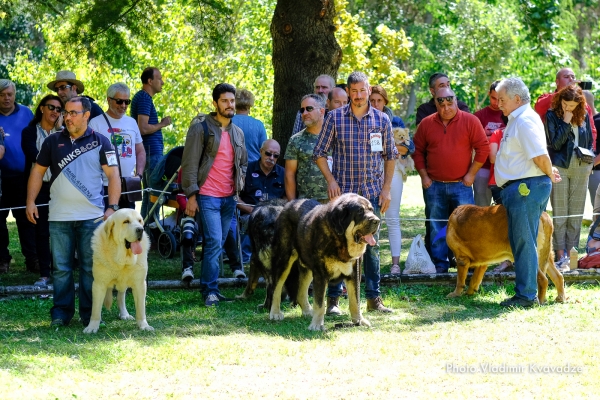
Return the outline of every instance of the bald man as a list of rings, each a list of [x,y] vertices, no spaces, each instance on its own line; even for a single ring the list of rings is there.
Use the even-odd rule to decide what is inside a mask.
[[[327,110],[333,110],[344,106],[348,104],[348,97],[347,92],[343,89],[338,87],[334,87],[328,94],[326,106]]]

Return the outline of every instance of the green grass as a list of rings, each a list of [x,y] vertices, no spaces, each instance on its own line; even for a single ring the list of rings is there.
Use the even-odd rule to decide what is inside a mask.
[[[302,317],[299,309],[284,305],[285,320],[270,322],[267,312],[257,308],[264,298],[264,290],[260,289],[251,300],[220,304],[218,308],[205,308],[198,290],[149,291],[147,301],[148,322],[155,328],[154,332],[140,332],[133,321],[118,321],[116,307],[103,313],[104,325],[96,335],[83,335],[83,326],[75,318],[67,328],[49,329],[49,311],[53,302],[33,296],[15,299],[0,299],[0,398],[8,399],[126,398],[130,399],[263,398],[303,399],[327,398],[342,399],[522,398],[563,399],[597,398],[600,391],[599,342],[596,338],[600,327],[600,291],[597,286],[577,284],[567,287],[568,302],[526,310],[501,308],[497,303],[513,293],[513,286],[485,285],[475,296],[449,300],[444,297],[454,288],[449,286],[404,285],[381,288],[385,303],[396,309],[393,315],[366,315],[373,328],[334,329],[335,324],[349,321],[347,300],[340,301],[344,316],[325,318],[326,332],[308,332],[309,319]],[[179,260],[163,261],[151,254],[149,279],[179,279],[180,269]],[[11,252],[16,260],[10,274],[0,276],[0,285],[31,283],[38,277],[24,272],[17,244],[11,241]],[[447,373],[448,364],[464,368],[515,366],[526,369],[518,373]],[[402,216],[419,218],[423,215],[410,181],[404,193]],[[413,238],[424,229],[421,221],[403,221],[403,261]],[[568,364],[583,369],[578,374],[536,373],[529,370],[529,365],[559,367]],[[381,234],[383,272],[389,270],[390,257],[385,232]],[[241,287],[222,291],[230,298],[241,292]],[[134,313],[133,298],[127,295],[129,313]],[[550,288],[549,299],[556,297],[556,289]]]

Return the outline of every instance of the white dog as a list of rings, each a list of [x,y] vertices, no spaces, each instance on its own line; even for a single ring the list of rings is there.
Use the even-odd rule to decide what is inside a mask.
[[[407,156],[406,158],[399,157],[396,161],[396,165],[401,171],[403,175],[403,181],[406,182],[407,180],[408,172],[415,170],[414,162],[411,156]],[[396,145],[404,144],[408,145],[410,141],[409,131],[408,128],[401,128],[393,128],[394,140]]]
[[[147,254],[149,246],[149,239],[143,228],[143,219],[137,211],[130,209],[120,209],[113,214],[95,230],[92,240],[93,259],[92,312],[89,325],[84,329],[83,333],[96,333],[99,328],[103,303],[107,310],[111,308],[113,300],[113,286],[117,288],[118,292],[117,299],[120,319],[127,320],[135,319],[127,311],[125,303],[125,295],[128,287],[132,287],[136,311],[136,319],[138,327],[143,330],[154,330],[146,321],[145,309],[147,264]]]

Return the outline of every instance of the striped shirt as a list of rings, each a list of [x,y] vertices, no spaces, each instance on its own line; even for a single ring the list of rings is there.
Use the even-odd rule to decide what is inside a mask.
[[[398,153],[395,146],[390,120],[386,114],[381,112],[369,105],[368,112],[359,120],[352,112],[350,104],[349,105],[330,111],[327,115],[313,153],[313,161],[326,156],[331,150],[333,159],[333,175],[340,188],[342,193],[355,193],[372,200],[378,198],[383,185],[384,161],[398,159]],[[383,152],[371,152],[370,135],[377,132],[381,133]]]

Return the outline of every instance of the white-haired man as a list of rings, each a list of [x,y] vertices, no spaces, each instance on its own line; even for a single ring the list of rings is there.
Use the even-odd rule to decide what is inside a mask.
[[[335,80],[329,75],[324,74],[317,77],[314,82],[314,93],[320,95],[326,101],[330,92],[335,86]],[[293,135],[306,128],[302,119],[302,116],[299,112],[296,117],[292,134]]]
[[[538,304],[537,293],[537,277],[538,261],[536,249],[536,239],[538,231],[539,219],[547,204],[553,183],[561,180],[558,170],[553,167],[548,154],[544,127],[540,117],[530,106],[530,95],[527,87],[520,78],[509,78],[501,81],[496,88],[498,95],[499,107],[509,119],[495,161],[495,174],[497,185],[502,188],[501,197],[508,216],[509,239],[515,262],[515,295],[501,302],[501,306],[514,306],[529,307]]]

